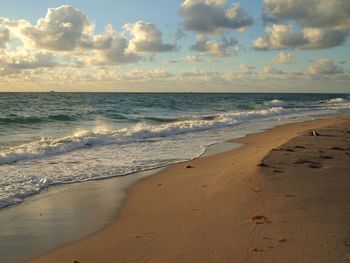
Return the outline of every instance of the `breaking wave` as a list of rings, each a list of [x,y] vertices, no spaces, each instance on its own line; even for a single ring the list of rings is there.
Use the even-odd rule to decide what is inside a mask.
[[[118,130],[110,130],[102,128],[96,128],[91,131],[85,130],[80,130],[70,135],[60,138],[46,138],[28,143],[3,149],[0,153],[0,165],[23,161],[48,157],[66,153],[85,148],[111,144],[119,144],[131,142],[143,141],[149,139],[154,139],[188,133],[222,128],[235,125],[243,122],[249,120],[259,119],[263,117],[268,117],[283,114],[287,111],[281,107],[274,107],[269,109],[248,111],[231,112],[227,113],[212,115],[198,116],[191,119],[178,120],[168,123],[153,125],[141,122],[131,127]]]

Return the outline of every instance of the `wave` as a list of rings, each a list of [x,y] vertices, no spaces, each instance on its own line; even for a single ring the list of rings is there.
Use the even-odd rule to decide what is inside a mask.
[[[250,110],[257,110],[262,109],[264,105],[256,103],[257,102],[246,102],[248,103],[244,103],[239,105],[239,109]]]
[[[90,147],[112,144],[117,144],[140,141],[177,135],[187,133],[216,129],[231,126],[252,119],[259,119],[263,117],[269,117],[285,113],[286,110],[280,107],[274,107],[269,109],[249,111],[230,112],[221,114],[200,116],[192,119],[178,121],[155,125],[148,124],[141,122],[130,128],[126,128],[118,130],[110,130],[102,128],[96,128],[91,131],[83,130],[79,130],[73,134],[65,137],[56,139],[52,138],[43,138],[37,141],[8,148],[0,152],[0,164],[8,164],[20,161],[24,161],[48,157]]]
[[[282,100],[281,100],[276,99],[272,100],[268,102],[267,101],[267,105],[275,107],[282,107],[287,105],[289,103],[286,103],[286,102]]]
[[[32,116],[15,116],[17,115],[6,117],[1,117],[0,119],[0,123],[5,124],[29,124],[46,122],[57,121],[72,121],[76,120],[76,117],[70,115],[58,114],[52,114],[52,115],[40,117],[41,116],[36,117]]]
[[[179,121],[183,120],[181,118],[161,117],[154,117],[147,116],[140,118],[140,120],[156,122],[163,123],[167,123]]]
[[[319,103],[324,104],[337,104],[344,103],[348,103],[348,101],[342,98],[336,98],[332,99],[319,101]]]

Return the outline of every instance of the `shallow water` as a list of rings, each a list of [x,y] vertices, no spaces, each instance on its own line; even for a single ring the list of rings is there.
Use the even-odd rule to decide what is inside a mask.
[[[52,185],[80,182],[118,176],[155,168],[195,158],[203,154],[206,146],[280,124],[285,123],[350,113],[350,96],[345,94],[185,94],[178,93],[174,94],[63,93],[0,93],[0,208],[22,202],[27,196],[35,194]]]

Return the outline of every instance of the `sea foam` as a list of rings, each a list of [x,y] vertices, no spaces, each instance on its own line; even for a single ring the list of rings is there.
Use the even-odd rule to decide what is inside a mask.
[[[144,122],[139,123],[130,128],[126,128],[117,130],[111,130],[96,128],[91,131],[85,130],[79,130],[72,134],[61,138],[43,138],[40,140],[4,149],[0,152],[0,165],[29,160],[42,158],[62,154],[84,148],[113,144],[120,144],[150,139],[167,137],[179,134],[209,130],[231,126],[245,121],[283,114],[286,110],[280,106],[262,110],[232,112],[213,115],[198,116],[190,119],[155,125],[151,125]]]

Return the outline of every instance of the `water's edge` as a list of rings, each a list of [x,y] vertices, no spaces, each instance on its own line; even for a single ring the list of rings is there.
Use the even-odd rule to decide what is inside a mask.
[[[158,173],[170,165],[158,168],[126,175],[78,183],[54,185],[42,190],[40,193],[27,197],[24,202],[5,207],[0,210],[1,239],[0,250],[1,263],[11,263],[26,262],[30,259],[32,259],[75,241],[83,239],[100,231],[115,221],[126,197],[128,191],[133,185],[150,176]],[[243,145],[229,141],[225,141],[207,146],[204,153],[194,159],[209,156],[237,149]]]
[[[25,262],[63,246],[88,237],[102,230],[116,220],[129,190],[133,185],[152,175],[156,174],[168,166],[135,173],[129,175],[71,184],[50,186],[38,194],[29,197],[23,202],[0,210],[0,224],[4,229],[0,230],[4,238],[0,236],[0,257],[3,263],[14,263]],[[235,143],[234,140],[281,126],[294,122],[289,122],[262,129],[248,132],[244,135],[234,139],[206,146],[205,152],[193,159],[215,155],[237,149],[245,145]]]

